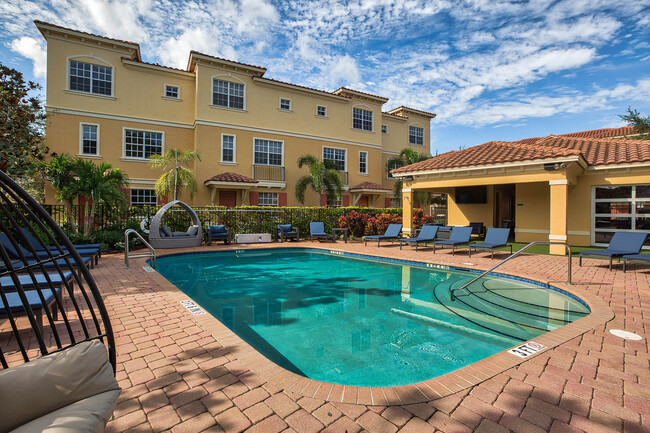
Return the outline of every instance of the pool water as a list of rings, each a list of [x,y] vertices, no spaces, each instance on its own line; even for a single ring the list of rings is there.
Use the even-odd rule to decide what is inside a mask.
[[[303,249],[283,249],[279,250],[223,252],[166,256],[157,259],[157,271],[266,357],[286,369],[313,379],[340,384],[362,386],[395,386],[420,382],[455,370],[589,314],[586,304],[571,296],[518,280],[490,277],[479,280],[468,290],[457,292],[458,300],[451,302],[449,288],[458,287],[474,277],[474,273]]]

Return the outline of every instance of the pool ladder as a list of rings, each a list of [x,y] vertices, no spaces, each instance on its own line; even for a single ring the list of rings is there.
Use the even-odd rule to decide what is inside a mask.
[[[149,257],[151,260],[151,264],[152,268],[156,269],[156,253],[154,248],[134,229],[127,229],[124,234],[125,239],[124,244],[124,261],[126,269],[130,268],[130,258]],[[129,238],[131,234],[135,234],[143,243],[147,247],[149,251],[145,253],[140,253],[130,254],[129,242]]]
[[[459,290],[463,290],[473,283],[482,278],[497,268],[515,257],[533,245],[564,245],[568,253],[568,271],[567,284],[572,284],[571,278],[572,270],[572,252],[570,246],[566,242],[544,241],[536,241],[528,244],[491,268],[485,271],[467,283],[460,287],[454,289],[450,289],[450,293],[451,301],[455,301],[455,297],[454,293]]]

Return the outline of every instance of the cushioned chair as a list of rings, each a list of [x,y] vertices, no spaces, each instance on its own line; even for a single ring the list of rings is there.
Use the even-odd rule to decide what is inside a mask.
[[[650,262],[650,254],[635,254],[633,255],[627,255],[623,256],[623,272],[626,272],[626,269],[627,261],[643,262],[647,263]]]
[[[472,249],[476,250],[480,249],[489,250],[491,251],[491,259],[493,259],[494,251],[497,248],[510,247],[510,254],[512,254],[512,245],[508,245],[508,240],[510,233],[510,228],[488,228],[484,243],[473,243],[469,245],[469,255],[471,258]]]
[[[452,248],[452,255],[454,255],[456,246],[465,245],[469,244],[472,232],[472,227],[453,227],[450,236],[448,240],[442,240],[433,242],[433,251],[435,255],[436,247],[438,246],[442,248]]]
[[[211,245],[213,241],[222,240],[224,241],[224,244],[231,244],[231,233],[229,229],[224,225],[209,225],[207,232],[207,245]]]
[[[381,240],[390,240],[392,241],[399,238],[402,228],[402,224],[390,224],[383,235],[373,235],[365,236],[364,241],[364,245],[367,245],[367,240],[377,240],[379,248]]]
[[[61,246],[50,246],[45,244],[41,239],[36,237],[28,230],[22,227],[20,230],[12,230],[16,233],[16,237],[28,251],[31,247],[37,252],[45,252],[49,251],[53,253],[56,253],[67,250]],[[93,244],[75,244],[74,247],[83,257],[93,257],[96,265],[98,262],[98,258],[101,257],[101,244],[97,243]]]
[[[276,239],[282,242],[286,239],[293,239],[299,242],[299,229],[291,224],[278,224],[276,230]]]
[[[328,240],[331,236],[331,235],[325,232],[324,222],[310,222],[310,240],[317,239],[324,239]]]
[[[582,266],[582,260],[583,256],[598,257],[609,257],[609,270],[611,270],[613,258],[620,258],[627,255],[632,255],[639,254],[644,243],[647,235],[646,233],[638,232],[615,232],[608,246],[605,250],[585,250],[580,252],[579,257],[579,265]]]
[[[0,233],[0,243],[12,260],[17,260],[21,259],[21,254],[27,260],[42,259],[51,259],[53,258],[69,252],[67,248],[63,248],[59,251],[41,250],[32,252],[17,243],[15,244],[11,242],[6,233]],[[98,262],[99,250],[75,250],[83,257],[92,257],[91,266]],[[14,238],[14,242],[19,239]]]
[[[196,212],[187,204],[179,200],[175,200],[166,204],[160,208],[151,221],[148,238],[150,245],[155,248],[179,248],[200,246],[203,242],[203,235],[201,222]],[[162,222],[164,215],[175,206],[178,206],[184,210],[191,219],[191,223],[186,231],[173,232],[165,225]]]
[[[429,243],[434,241],[439,227],[437,226],[430,226],[424,225],[416,238],[411,238],[399,239],[401,250],[403,244],[415,245],[417,252],[418,244],[424,244]]]

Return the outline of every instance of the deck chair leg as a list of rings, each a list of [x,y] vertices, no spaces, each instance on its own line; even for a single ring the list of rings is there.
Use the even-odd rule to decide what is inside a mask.
[[[455,246],[452,245],[452,256],[455,255]]]
[[[612,269],[612,264],[613,258],[611,257],[610,256],[609,267],[610,272]]]
[[[492,249],[491,252],[491,260],[493,260],[494,254],[494,249]]]
[[[626,270],[626,260],[624,257],[623,262],[623,271],[625,274]]]
[[[579,266],[582,266],[582,256],[579,256]]]

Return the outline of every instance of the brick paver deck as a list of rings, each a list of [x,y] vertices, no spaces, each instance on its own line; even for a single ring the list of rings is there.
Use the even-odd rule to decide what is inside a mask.
[[[118,355],[117,377],[123,391],[107,431],[236,432],[414,432],[544,432],[650,432],[650,357],[647,339],[650,335],[650,268],[631,264],[629,272],[608,271],[605,261],[585,260],[581,269],[574,260],[574,286],[566,286],[566,257],[524,255],[499,268],[505,273],[526,276],[539,281],[550,281],[585,298],[595,311],[592,316],[536,339],[552,348],[523,361],[504,353],[456,374],[458,380],[448,377],[407,388],[354,388],[321,383],[293,375],[265,360],[211,316],[193,316],[177,302],[186,297],[157,274],[144,271],[140,260],[130,269],[124,269],[121,255],[108,256],[92,272],[104,295],[115,332]],[[310,246],[382,256],[486,269],[496,263],[485,253],[468,258],[466,253],[432,253],[430,249],[410,250],[388,245],[379,248],[358,243],[325,244],[302,242],[283,246]],[[642,341],[624,340],[610,334],[609,329],[625,329],[645,337]],[[219,245],[197,250],[233,248]]]

